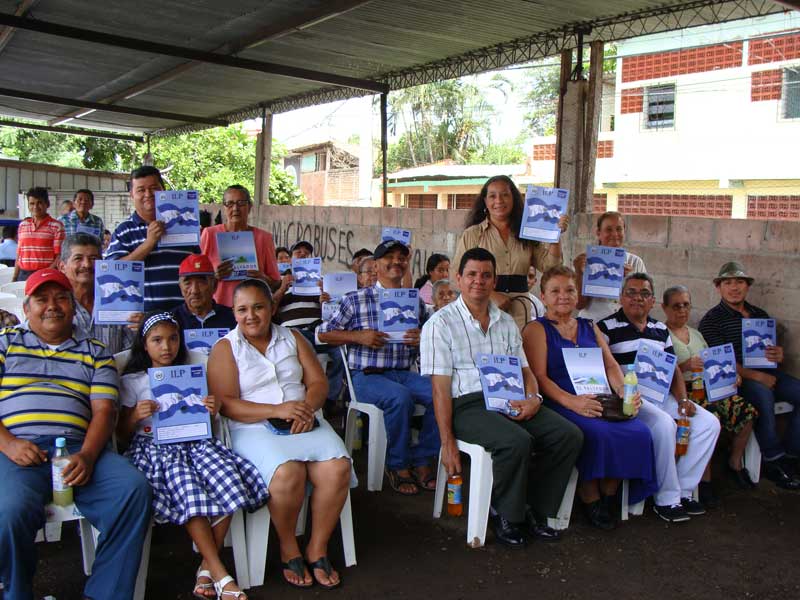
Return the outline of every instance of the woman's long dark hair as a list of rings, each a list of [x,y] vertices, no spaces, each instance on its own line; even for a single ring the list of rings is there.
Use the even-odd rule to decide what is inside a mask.
[[[465,223],[465,228],[478,224],[488,218],[488,212],[486,208],[486,199],[490,185],[497,182],[502,182],[508,185],[512,195],[513,203],[512,210],[510,216],[510,224],[511,232],[524,246],[532,243],[528,240],[518,238],[521,223],[524,210],[524,204],[523,199],[518,187],[508,176],[502,175],[498,175],[490,178],[486,181],[468,213]]]
[[[415,288],[419,289],[425,285],[430,279],[430,274],[437,266],[443,262],[448,262],[451,260],[446,255],[438,253],[433,253],[428,258],[426,264],[426,273],[415,281],[414,286]]]
[[[141,328],[132,345],[130,358],[122,374],[137,373],[152,367],[152,360],[146,350],[145,345],[146,335],[141,335]],[[186,364],[188,357],[188,351],[186,350],[183,331],[180,325],[174,324],[166,320],[158,322],[154,327],[162,323],[168,323],[174,325],[177,329],[179,337],[179,348],[173,364],[178,365]],[[151,317],[165,311],[155,311],[146,314],[142,322],[142,326]],[[152,333],[152,327],[147,333]]]

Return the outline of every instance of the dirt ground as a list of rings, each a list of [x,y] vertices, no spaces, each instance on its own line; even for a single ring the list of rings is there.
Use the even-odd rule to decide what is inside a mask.
[[[495,543],[489,531],[484,549],[469,549],[466,544],[466,517],[432,520],[433,493],[402,499],[387,487],[380,493],[367,493],[363,471],[367,455],[356,452],[356,464],[362,483],[352,496],[358,566],[341,570],[344,583],[338,591],[294,590],[282,581],[274,532],[270,541],[265,585],[248,591],[250,600],[328,597],[417,599],[423,596],[440,599],[484,599],[488,598],[585,599],[669,598],[692,599],[800,599],[797,544],[800,527],[800,494],[780,490],[764,479],[754,493],[735,490],[721,474],[714,481],[723,502],[720,507],[687,523],[669,525],[656,517],[649,506],[642,517],[635,517],[608,534],[589,527],[579,506],[575,507],[571,525],[560,544],[533,543],[523,550],[510,550]],[[147,599],[189,599],[198,558],[192,553],[190,540],[182,528],[170,526],[155,527],[147,586]],[[80,600],[84,580],[76,525],[65,525],[61,542],[39,544],[40,560],[35,582],[37,599],[51,594],[58,600]],[[330,556],[335,565],[342,566],[341,539],[337,530],[332,540]],[[225,560],[233,573],[232,551],[225,550]],[[722,473],[722,456],[716,456],[717,472]]]

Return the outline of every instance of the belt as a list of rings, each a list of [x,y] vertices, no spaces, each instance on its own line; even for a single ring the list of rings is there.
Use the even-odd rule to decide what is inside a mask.
[[[527,275],[498,275],[495,287],[495,291],[507,293],[511,292],[518,293],[523,293],[528,292]]]
[[[366,375],[377,374],[383,374],[387,369],[371,367],[367,367],[367,368],[362,369],[362,373]]]

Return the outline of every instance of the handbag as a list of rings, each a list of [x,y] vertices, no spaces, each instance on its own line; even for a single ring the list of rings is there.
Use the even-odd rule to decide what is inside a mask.
[[[609,421],[616,422],[629,420],[633,415],[629,416],[624,414],[623,409],[623,399],[617,395],[612,393],[610,394],[597,394],[596,399],[602,404],[602,418]]]

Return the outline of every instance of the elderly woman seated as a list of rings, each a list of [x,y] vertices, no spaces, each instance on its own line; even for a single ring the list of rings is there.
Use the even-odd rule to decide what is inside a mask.
[[[439,279],[432,286],[432,292],[433,308],[434,312],[439,310],[450,303],[458,297],[458,293],[456,292],[448,279]]]
[[[279,539],[283,576],[288,583],[296,587],[309,587],[314,581],[325,589],[340,585],[340,576],[327,559],[327,545],[347,497],[349,484],[354,483],[350,458],[341,440],[326,421],[316,413],[324,403],[328,387],[324,373],[310,344],[301,334],[272,323],[273,304],[268,284],[262,280],[250,279],[240,283],[233,292],[233,306],[237,327],[215,345],[208,361],[209,392],[221,399],[223,415],[229,418],[233,449],[256,465],[267,485],[270,496],[268,507]],[[295,526],[305,497],[307,481],[314,487],[311,497],[312,531],[303,559],[295,535]]]
[[[602,405],[594,394],[577,393],[567,369],[562,348],[600,348],[607,381],[613,391],[621,396],[623,391],[623,373],[613,357],[603,336],[591,320],[573,317],[578,298],[575,272],[566,266],[555,266],[546,271],[541,280],[542,299],[546,307],[545,315],[528,324],[523,331],[523,346],[530,365],[536,377],[546,405],[577,425],[584,433],[584,446],[576,464],[579,474],[578,493],[586,508],[591,524],[602,529],[612,529],[616,524],[611,505],[621,479],[630,479],[630,504],[637,503],[657,490],[654,452],[650,429],[636,417],[620,422],[611,422],[603,419]],[[637,394],[634,405],[638,408],[642,403]]]
[[[679,285],[665,289],[662,300],[662,307],[666,316],[666,322],[678,361],[678,366],[687,382],[687,389],[701,392],[703,397],[692,395],[692,400],[716,415],[720,421],[722,427],[733,435],[730,453],[728,459],[728,471],[735,483],[742,489],[750,489],[756,487],[743,467],[743,455],[756,418],[758,414],[756,408],[737,395],[714,402],[708,402],[702,383],[704,365],[698,353],[709,346],[700,332],[688,325],[691,309],[691,296],[687,287]],[[710,463],[699,486],[700,502],[705,505],[713,505],[717,503],[711,485]],[[693,378],[700,378],[696,388],[692,384]]]

